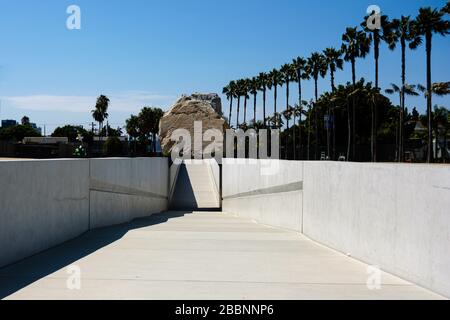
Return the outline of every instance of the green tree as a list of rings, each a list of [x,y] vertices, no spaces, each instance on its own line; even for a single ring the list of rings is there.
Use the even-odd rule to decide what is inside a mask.
[[[144,107],[141,111],[138,116],[139,124],[139,131],[142,139],[144,143],[151,140],[152,150],[154,153],[156,150],[156,136],[159,131],[159,123],[161,118],[163,117],[164,113],[160,108],[156,108]]]
[[[123,148],[122,143],[118,137],[108,137],[108,138],[104,144],[104,146],[103,144],[104,151],[107,155],[108,156],[119,156],[122,154],[122,150]]]
[[[41,135],[40,133],[35,130],[35,129],[28,125],[17,125],[8,128],[4,128],[0,129],[0,140],[16,142],[21,141],[26,137],[40,137]]]

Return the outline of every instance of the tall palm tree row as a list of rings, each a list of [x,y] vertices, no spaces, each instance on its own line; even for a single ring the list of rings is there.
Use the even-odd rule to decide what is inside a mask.
[[[319,129],[318,124],[319,111],[315,105],[318,99],[318,80],[329,72],[332,93],[336,90],[335,75],[338,69],[343,70],[344,61],[351,65],[351,83],[356,89],[357,79],[357,60],[366,58],[373,47],[375,67],[374,77],[375,89],[378,93],[370,91],[370,96],[373,102],[371,115],[372,119],[371,149],[372,161],[376,161],[377,137],[377,103],[380,94],[379,75],[380,71],[379,66],[381,43],[386,43],[390,50],[395,50],[398,45],[401,50],[401,86],[393,86],[384,92],[389,93],[398,93],[400,98],[400,110],[398,116],[398,130],[399,136],[397,142],[398,161],[403,161],[404,147],[404,122],[406,108],[405,97],[413,94],[415,87],[407,84],[406,73],[407,48],[415,51],[424,41],[426,52],[426,87],[428,134],[428,142],[427,161],[431,162],[433,158],[432,147],[433,141],[432,118],[432,96],[437,93],[433,90],[431,62],[432,58],[432,45],[434,35],[447,36],[450,32],[450,24],[447,18],[450,11],[450,0],[442,9],[421,8],[415,19],[408,16],[403,16],[390,20],[388,16],[379,14],[377,17],[381,23],[379,28],[370,28],[367,24],[369,17],[365,17],[361,27],[348,27],[342,37],[341,49],[327,48],[320,53],[315,51],[309,58],[297,57],[289,64],[285,64],[279,69],[274,69],[267,73],[262,72],[257,76],[250,79],[243,79],[230,82],[222,91],[230,102],[230,109],[229,120],[231,125],[231,117],[233,109],[233,102],[237,99],[236,127],[240,127],[240,99],[244,97],[244,121],[243,125],[247,126],[247,102],[249,94],[253,94],[253,126],[257,125],[257,93],[262,92],[262,126],[266,128],[268,119],[273,127],[281,128],[281,115],[284,115],[287,124],[286,131],[290,132],[290,119],[294,117],[293,138],[293,154],[295,160],[298,154],[296,142],[297,138],[300,142],[300,155],[302,155],[302,115],[308,115],[308,124],[312,123],[309,117],[314,116],[315,152],[315,158],[318,158]],[[352,151],[352,158],[356,160],[356,100],[359,95],[355,92],[346,98],[352,100],[352,108],[348,110],[349,126],[352,131],[348,135],[353,143]],[[327,153],[331,155],[330,129],[335,130],[333,120],[334,106],[328,106],[320,112],[326,112],[328,120],[326,124],[327,134]],[[314,80],[314,103],[303,102],[302,82],[310,79]],[[286,84],[286,111],[280,114],[278,109],[278,89]],[[293,81],[298,83],[298,102],[291,108],[290,101],[290,85]],[[268,89],[273,91],[273,116],[268,116],[266,112],[266,96]],[[309,112],[303,112],[304,106],[309,106]],[[299,128],[299,136],[296,135],[296,127]],[[298,125],[295,124],[298,116]],[[308,125],[308,131],[312,126]]]
[[[402,84],[399,92],[400,96],[399,130],[398,149],[399,154],[398,161],[403,162],[404,148],[404,115],[406,106],[405,105],[405,96],[409,94],[406,87],[406,49],[407,45],[412,50],[418,49],[422,41],[420,37],[412,31],[413,25],[413,21],[410,16],[403,16],[399,19],[393,19],[391,23],[390,34],[385,38],[389,46],[389,49],[394,50],[399,42],[400,43],[401,49],[401,78]]]

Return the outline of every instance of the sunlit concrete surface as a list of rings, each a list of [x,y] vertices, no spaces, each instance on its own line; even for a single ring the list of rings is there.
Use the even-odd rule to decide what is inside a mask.
[[[316,243],[293,231],[267,227],[248,220],[217,212],[167,212],[124,225],[91,231],[80,237],[55,248],[0,270],[0,297],[8,299],[443,299],[436,294],[386,273],[381,274],[381,290],[369,290],[366,284],[368,279],[367,265]],[[67,289],[68,267],[75,265],[81,268],[81,290],[71,290]]]

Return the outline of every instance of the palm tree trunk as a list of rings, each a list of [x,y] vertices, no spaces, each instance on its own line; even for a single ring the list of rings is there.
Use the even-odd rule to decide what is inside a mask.
[[[357,98],[353,97],[353,112],[352,116],[353,132],[352,136],[353,140],[352,161],[356,161],[356,99]]]
[[[246,119],[247,121],[246,117],[247,109],[247,93],[244,97],[244,122],[242,123],[247,124]]]
[[[302,107],[302,91],[301,76],[302,78],[301,70],[299,69],[297,70],[298,80],[298,85],[299,105],[300,110],[299,119],[299,126],[298,124],[299,130],[299,158],[301,161],[302,157],[302,134],[301,125],[302,115],[301,111]],[[294,147],[296,151],[296,146],[294,142]]]
[[[332,126],[333,136],[333,149],[332,154],[333,160],[336,160],[336,134],[335,117],[335,109],[333,105],[332,108],[332,119],[333,119],[332,123],[333,127]]]
[[[378,110],[375,103],[374,108],[374,136],[373,145],[374,143],[373,150],[373,161],[376,162],[377,162],[377,150],[378,132]]]
[[[256,126],[256,117],[257,119],[256,115],[257,103],[256,98],[257,100],[257,95],[258,94],[254,93],[254,118],[253,123],[254,121],[254,126]]]
[[[264,126],[266,126],[266,88],[264,85],[263,92],[263,118]]]
[[[312,112],[311,109],[312,109],[310,104],[308,112],[308,130],[307,147],[307,159],[310,160],[310,149],[311,131],[311,116]]]
[[[289,133],[289,118],[287,118],[286,120],[287,127],[285,143],[285,158],[287,161],[288,157],[288,151]],[[286,84],[286,111],[290,110],[289,109],[289,97],[290,93],[289,91],[290,83],[289,79],[287,79]]]
[[[230,101],[229,116],[229,124],[231,128],[231,120],[232,114],[233,102],[233,98],[231,95]]]
[[[277,111],[277,85],[275,82],[274,87],[274,116],[276,115]],[[277,124],[277,119],[275,119],[275,123]]]
[[[374,141],[375,121],[375,114],[374,110],[375,108],[375,104],[372,100],[371,115],[371,161],[374,162],[375,162],[374,158],[375,158],[374,150],[375,144],[374,146]]]
[[[356,63],[355,58],[353,58],[351,59],[352,73],[352,84],[355,85],[356,83]]]
[[[403,36],[401,40],[402,62],[402,85],[400,93],[400,112],[399,135],[399,162],[404,162],[404,123],[405,101],[405,93],[404,93],[406,82],[406,41]]]
[[[316,76],[314,80],[315,80],[315,95],[314,112],[315,124],[314,122],[315,140],[315,160],[318,160],[318,149],[319,145],[318,132],[318,112],[317,108],[318,94],[318,77]]]
[[[375,88],[378,89],[379,89],[379,47],[380,41],[379,30],[375,30],[374,33],[374,48],[375,68]]]
[[[334,160],[335,156],[335,133],[334,112],[334,108],[332,111],[332,117],[333,121],[331,121],[331,118],[330,107],[328,107],[328,114],[327,133],[327,138],[328,154],[330,157],[330,130],[329,125],[332,124],[333,140],[333,153],[332,157]],[[336,92],[335,91],[335,84],[334,73],[333,69],[330,69],[331,87],[332,93]],[[335,106],[331,106],[332,108]]]
[[[356,111],[355,113],[356,105],[355,97],[353,95],[352,102],[352,107],[353,113],[352,111],[353,127],[353,133],[351,137],[353,142],[352,155],[353,160],[355,160],[356,148],[356,142],[355,125]],[[356,84],[356,65],[355,58],[352,58],[351,62],[352,66],[352,81],[354,88]]]
[[[240,128],[239,127],[239,121],[240,105],[240,96],[238,96],[237,114],[236,119],[236,129]]]
[[[348,137],[347,150],[347,154],[346,161],[349,161],[350,154],[351,138],[351,123],[350,110],[350,106],[349,101],[347,101],[347,105],[348,123]]]
[[[428,124],[428,143],[427,158],[427,162],[429,163],[433,162],[433,145],[432,122],[432,91],[431,86],[432,88],[431,75],[431,62],[432,40],[432,33],[428,30],[426,34],[426,44],[427,66],[427,102]]]

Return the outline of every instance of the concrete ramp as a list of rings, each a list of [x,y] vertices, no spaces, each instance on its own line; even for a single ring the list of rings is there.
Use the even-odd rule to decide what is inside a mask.
[[[202,160],[185,160],[180,167],[173,194],[170,203],[170,210],[220,210],[220,195],[217,187],[215,183],[210,163]]]

